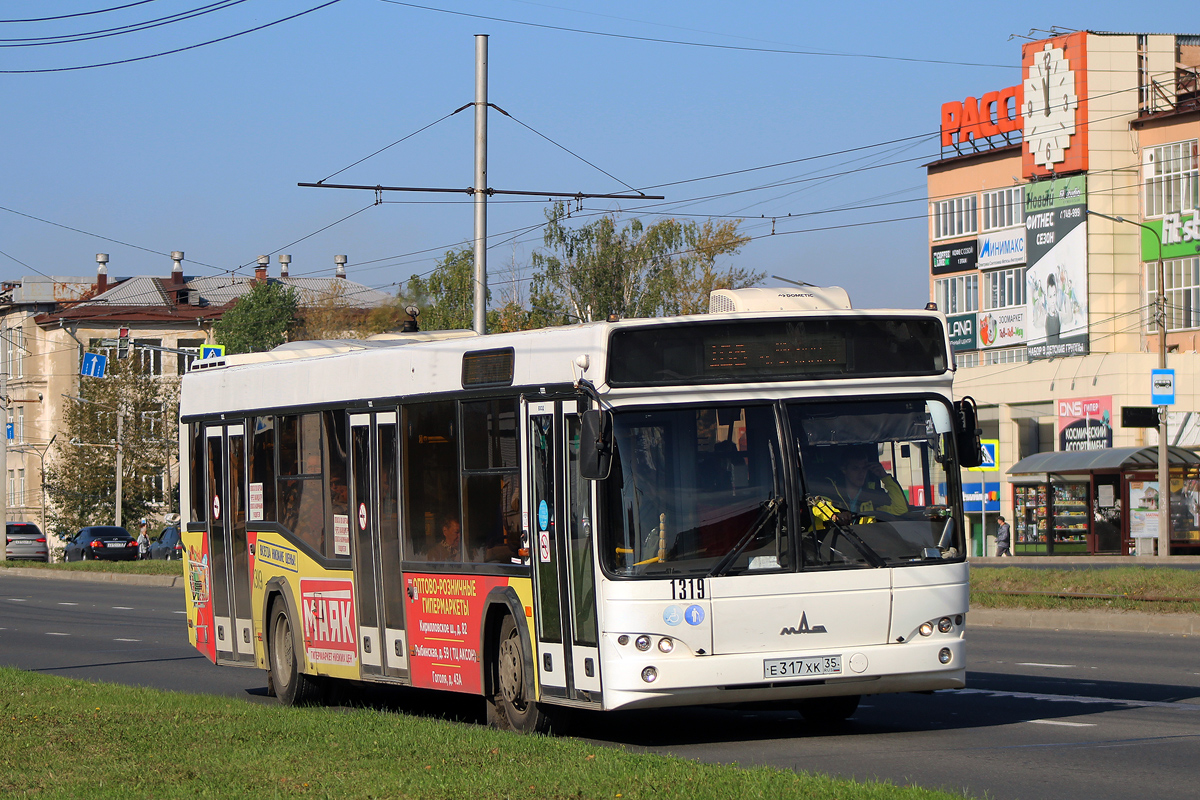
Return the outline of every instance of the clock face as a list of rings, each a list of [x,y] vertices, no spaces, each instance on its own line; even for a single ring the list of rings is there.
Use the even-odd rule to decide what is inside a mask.
[[[1049,170],[1065,160],[1065,152],[1070,144],[1070,137],[1076,133],[1076,111],[1080,103],[1076,92],[1076,76],[1062,50],[1047,43],[1042,51],[1036,53],[1024,83],[1023,132],[1025,143],[1035,163]]]

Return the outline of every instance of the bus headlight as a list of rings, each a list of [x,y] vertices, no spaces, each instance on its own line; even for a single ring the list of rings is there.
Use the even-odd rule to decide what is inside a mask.
[[[674,645],[673,640],[667,636],[658,641],[658,648],[663,654],[672,652]]]
[[[651,665],[642,669],[641,676],[644,681],[648,683],[653,683],[657,678],[657,669]]]
[[[942,633],[949,633],[952,628],[952,620],[948,617],[942,617],[938,623],[938,630]]]
[[[933,631],[933,624],[930,622],[925,622],[920,625],[919,629],[919,633],[923,636],[930,636]]]
[[[640,651],[646,651],[650,649],[651,643],[651,637],[644,634],[638,636],[635,640],[635,647]]]
[[[625,634],[622,634],[618,637],[617,642],[620,646],[624,646],[628,644],[629,640],[629,636]]]
[[[949,648],[943,648],[939,651],[938,658],[941,664],[948,664],[952,659],[952,654]]]

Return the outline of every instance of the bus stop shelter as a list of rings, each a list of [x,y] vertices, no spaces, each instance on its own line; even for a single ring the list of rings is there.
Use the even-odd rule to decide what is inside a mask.
[[[1012,553],[1019,555],[1145,554],[1153,553],[1153,541],[1157,539],[1160,489],[1157,479],[1158,447],[1135,447],[1038,453],[1022,459],[1007,471],[1013,492]],[[1200,554],[1200,454],[1180,447],[1169,447],[1171,553],[1176,554]]]

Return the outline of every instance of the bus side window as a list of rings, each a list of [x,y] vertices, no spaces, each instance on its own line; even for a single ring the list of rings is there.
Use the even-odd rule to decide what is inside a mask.
[[[457,404],[452,400],[407,405],[402,409],[407,442],[403,455],[405,465],[403,471],[406,525],[405,530],[405,559],[424,561],[432,554],[440,561],[462,561],[461,538],[454,542],[444,542],[443,529],[448,526],[461,528],[460,489],[461,483],[456,435]]]
[[[207,484],[207,476],[204,470],[204,457],[205,447],[204,428],[202,423],[191,423],[192,432],[190,453],[191,495],[191,521],[206,522],[207,501],[205,493]]]
[[[320,415],[316,413],[278,417],[279,429],[280,474],[278,480],[279,522],[318,553],[325,554],[325,525],[324,492],[322,477],[320,430]]]
[[[521,545],[520,514],[520,478],[518,470],[517,405],[515,397],[461,403],[462,426],[463,488],[463,533],[465,554],[468,561],[511,564],[518,554]]]
[[[348,537],[342,544],[342,552],[337,552],[338,547],[334,531],[338,516],[343,516],[342,523],[349,534],[349,495],[347,462],[348,458],[347,434],[348,430],[346,410],[339,409],[322,413],[327,468],[324,473],[328,480],[328,501],[329,511],[326,522],[327,526],[325,539],[327,546],[326,556],[333,558],[350,558]]]
[[[264,416],[253,419],[253,435],[250,456],[250,482],[261,487],[263,502],[263,521],[276,521],[276,478],[274,457],[275,453],[275,418],[271,416]]]

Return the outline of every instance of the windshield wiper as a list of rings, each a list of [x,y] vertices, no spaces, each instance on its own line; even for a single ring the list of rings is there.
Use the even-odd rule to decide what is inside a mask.
[[[838,520],[836,515],[824,521],[833,527],[845,537],[872,567],[878,568],[887,567],[886,561],[869,546],[865,542],[861,537],[847,526]]]
[[[706,577],[713,577],[723,574],[742,552],[758,534],[768,521],[786,506],[785,499],[778,497],[773,497],[765,501],[759,515],[746,531],[733,549],[728,553],[708,572]]]

